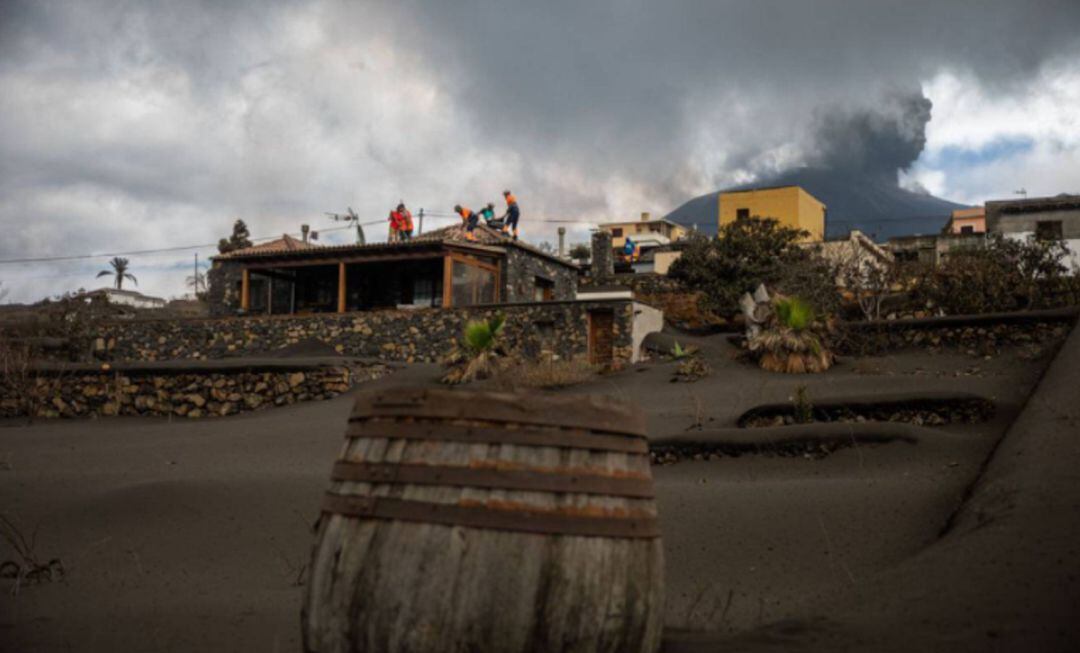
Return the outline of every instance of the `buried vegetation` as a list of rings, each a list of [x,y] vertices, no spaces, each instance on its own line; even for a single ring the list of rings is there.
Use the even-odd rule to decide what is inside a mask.
[[[745,428],[771,427],[798,424],[823,423],[897,422],[921,426],[943,426],[956,423],[970,424],[986,421],[994,415],[994,405],[991,401],[977,397],[922,398],[888,401],[812,404],[804,393],[797,393],[790,405],[781,404],[757,407],[743,414],[738,421],[738,426]]]

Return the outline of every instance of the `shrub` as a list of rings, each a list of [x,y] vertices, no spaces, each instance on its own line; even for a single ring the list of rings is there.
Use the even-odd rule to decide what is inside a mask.
[[[717,237],[692,236],[679,259],[672,264],[669,274],[691,290],[701,291],[702,308],[723,315],[734,314],[742,295],[763,283],[787,292],[812,298],[826,310],[830,310],[836,299],[835,275],[827,263],[813,258],[812,253],[797,244],[806,232],[784,226],[774,219],[753,217],[738,219],[721,227]]]
[[[798,297],[777,299],[774,306],[777,318],[781,326],[797,331],[802,331],[808,328],[814,320],[814,311],[812,306]]]
[[[460,343],[448,357],[445,363],[450,368],[443,378],[443,383],[458,384],[491,377],[496,373],[499,363],[498,359],[506,355],[501,343],[501,334],[506,319],[501,313],[485,321],[474,321],[467,324],[463,332],[463,337]]]
[[[833,363],[834,357],[814,327],[814,311],[811,305],[799,298],[778,298],[774,303],[774,309],[769,326],[748,341],[750,352],[757,354],[759,366],[766,370],[788,373],[808,373],[826,371]]]
[[[1062,287],[1067,269],[1062,262],[1067,253],[1064,242],[1055,240],[1037,240],[1033,236],[1023,241],[1005,238],[996,233],[988,238],[984,248],[968,248],[951,252],[938,268],[923,275],[915,289],[920,298],[928,301],[949,314],[972,314],[1045,308],[1054,304],[1054,288]]]

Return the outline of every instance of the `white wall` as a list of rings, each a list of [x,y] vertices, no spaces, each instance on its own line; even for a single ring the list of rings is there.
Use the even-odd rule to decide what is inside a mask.
[[[635,301],[632,305],[634,312],[634,317],[632,325],[632,344],[633,350],[630,363],[636,363],[641,359],[643,341],[648,334],[661,331],[663,327],[663,311]]]
[[[1071,273],[1076,273],[1080,272],[1080,239],[1066,239],[1063,241],[1068,251],[1066,258],[1061,262],[1068,267]],[[1016,232],[1004,234],[1005,237],[1014,240],[1025,241],[1027,238],[1035,236],[1034,232]]]

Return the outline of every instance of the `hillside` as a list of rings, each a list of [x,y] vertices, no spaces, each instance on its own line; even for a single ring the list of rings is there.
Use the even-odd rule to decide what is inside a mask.
[[[939,198],[903,189],[888,179],[873,175],[853,177],[838,174],[832,170],[820,168],[798,168],[759,183],[735,187],[727,190],[739,190],[756,187],[799,185],[827,205],[826,237],[841,237],[853,229],[858,229],[880,242],[895,236],[936,233],[941,230],[953,210],[965,206]],[[721,191],[714,191],[688,201],[664,217],[677,223],[689,226],[697,225],[698,230],[709,235],[715,234],[717,227],[717,197]]]

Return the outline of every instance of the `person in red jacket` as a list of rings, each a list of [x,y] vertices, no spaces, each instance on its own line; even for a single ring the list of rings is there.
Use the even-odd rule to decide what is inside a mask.
[[[401,210],[405,209],[403,204],[399,204],[398,207],[391,211],[388,218],[389,226],[389,231],[388,242],[398,242],[403,239],[402,234],[405,220]]]

